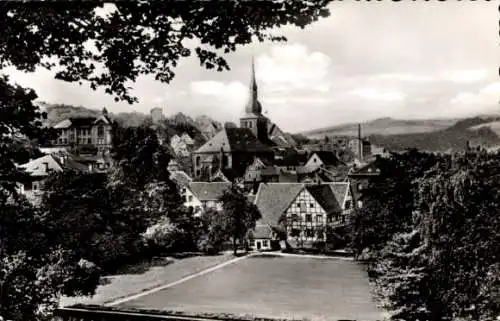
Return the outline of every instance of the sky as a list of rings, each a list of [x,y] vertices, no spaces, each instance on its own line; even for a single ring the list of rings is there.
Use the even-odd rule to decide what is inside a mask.
[[[498,75],[500,56],[497,4],[493,1],[399,2],[334,1],[330,6],[331,15],[303,29],[289,26],[277,31],[289,38],[286,43],[257,43],[240,48],[234,53],[226,55],[231,71],[219,72],[202,69],[196,57],[184,58],[176,69],[176,78],[169,84],[159,83],[149,76],[140,77],[134,85],[132,93],[140,99],[137,104],[117,103],[102,90],[94,91],[87,85],[80,86],[55,80],[52,73],[42,69],[27,74],[11,68],[4,70],[17,83],[35,89],[41,101],[52,103],[61,103],[98,109],[105,107],[112,112],[137,111],[147,113],[154,107],[161,107],[166,115],[182,112],[193,117],[205,114],[217,120],[238,122],[248,98],[251,60],[254,55],[259,97],[266,115],[284,130],[294,132],[324,127],[349,122],[361,122],[383,117],[406,119],[466,117],[481,114],[497,114],[500,110],[500,80]]]

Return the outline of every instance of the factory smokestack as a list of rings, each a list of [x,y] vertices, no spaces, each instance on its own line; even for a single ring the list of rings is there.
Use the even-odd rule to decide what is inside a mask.
[[[360,161],[364,160],[363,159],[363,146],[362,141],[361,128],[361,124],[358,124],[358,153]]]

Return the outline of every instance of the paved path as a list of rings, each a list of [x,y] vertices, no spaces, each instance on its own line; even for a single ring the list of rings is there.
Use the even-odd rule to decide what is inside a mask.
[[[163,285],[154,287],[144,291],[115,300],[105,303],[105,306],[114,306],[151,294],[162,290],[179,284],[200,276],[210,273],[216,270],[244,259],[249,256],[256,255],[254,254],[248,254],[250,255],[238,257],[204,270],[195,273],[173,282],[168,283]]]
[[[136,273],[124,274],[106,277],[109,281],[109,283],[98,287],[94,296],[88,297],[62,297],[60,301],[60,307],[78,304],[96,304],[100,305],[128,296],[172,282],[179,280],[190,275],[218,265],[234,258],[231,253],[225,253],[217,256],[198,256],[180,259],[174,259],[173,263],[167,265],[150,267],[144,273]]]
[[[351,257],[335,256],[322,255],[316,254],[296,254],[292,253],[272,252],[263,252],[258,254],[265,255],[279,256],[288,257],[297,257],[310,258],[323,259],[340,260],[351,261],[355,260]]]

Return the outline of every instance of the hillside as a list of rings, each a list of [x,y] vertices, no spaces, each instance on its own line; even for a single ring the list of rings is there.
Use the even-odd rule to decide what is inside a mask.
[[[500,117],[496,116],[478,117],[463,119],[458,121],[453,125],[445,129],[424,133],[416,133],[392,135],[371,135],[369,139],[373,145],[384,147],[394,151],[403,150],[409,148],[416,148],[421,150],[434,151],[463,150],[469,140],[471,146],[478,145],[486,147],[491,147],[500,145],[500,136],[493,129],[495,124],[499,123]]]
[[[379,135],[385,135],[406,134],[431,132],[441,130],[453,125],[458,119],[435,119],[413,120],[406,120],[388,118],[380,118],[368,122],[362,123],[362,136]],[[349,123],[340,125],[317,129],[301,133],[310,138],[323,138],[325,135],[330,136],[358,136],[358,123]]]

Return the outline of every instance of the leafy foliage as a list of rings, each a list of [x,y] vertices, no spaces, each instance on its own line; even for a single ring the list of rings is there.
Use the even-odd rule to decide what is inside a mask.
[[[220,71],[230,68],[222,55],[234,51],[239,46],[249,44],[255,38],[259,40],[286,40],[283,36],[273,35],[270,30],[290,23],[302,28],[318,19],[330,15],[326,5],[332,0],[310,1],[291,1],[241,2],[232,1],[215,4],[211,1],[196,1],[187,3],[176,1],[148,2],[118,2],[114,4],[115,9],[107,10],[107,14],[96,14],[96,9],[102,10],[104,2],[88,2],[62,4],[56,7],[37,3],[3,3],[0,7],[0,25],[4,35],[0,40],[0,67],[12,65],[22,70],[33,71],[39,66],[52,69],[59,65],[56,78],[71,82],[88,82],[92,88],[104,87],[107,94],[113,94],[117,101],[121,99],[133,103],[138,99],[129,95],[128,82],[135,81],[140,75],[154,74],[156,80],[169,83],[175,75],[174,70],[181,58],[189,56],[194,52],[203,67]],[[193,45],[192,39],[198,39],[199,45]],[[57,64],[53,58],[59,58]]]
[[[81,260],[59,244],[50,241],[47,223],[42,212],[33,206],[17,193],[16,182],[23,180],[27,176],[15,166],[24,160],[25,143],[33,139],[43,137],[45,133],[41,126],[44,115],[32,102],[37,98],[34,91],[10,84],[7,77],[0,77],[0,105],[1,109],[0,130],[0,298],[0,316],[10,320],[44,320],[46,313],[55,306],[61,293],[70,295],[81,294],[93,294],[100,272],[92,265]]]
[[[255,227],[256,222],[261,218],[261,214],[256,205],[250,202],[237,185],[233,184],[220,198],[220,200],[223,204],[223,209],[220,216],[217,217],[217,225],[213,228],[217,228],[225,233],[227,239],[231,238],[233,243],[233,249],[235,256],[237,252],[237,241],[240,241],[241,245],[249,230]]]
[[[483,151],[470,151],[453,157],[416,154],[411,158],[396,155],[388,163],[403,159],[406,176],[409,180],[411,193],[402,198],[397,195],[405,191],[396,187],[383,192],[376,192],[369,196],[380,198],[370,200],[357,218],[355,233],[357,251],[367,247],[375,254],[370,270],[385,305],[391,312],[393,320],[492,320],[500,315],[500,298],[498,293],[499,275],[494,273],[499,268],[500,224],[498,212],[500,196],[500,169],[498,165],[500,154],[489,154]],[[389,211],[392,207],[383,205],[392,202],[407,204],[406,220],[401,221],[399,216]],[[390,171],[382,171],[381,186],[385,188],[396,185],[386,185],[398,176],[389,175]],[[383,238],[375,238],[374,228],[378,229]],[[398,165],[393,163],[392,168],[397,171]]]

